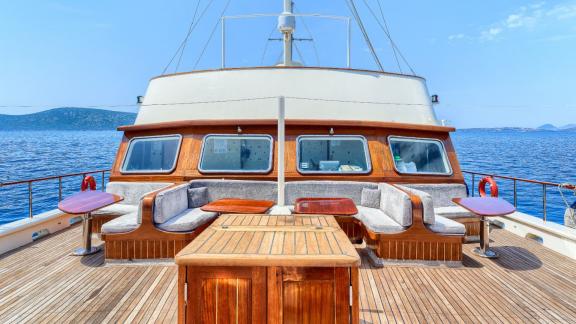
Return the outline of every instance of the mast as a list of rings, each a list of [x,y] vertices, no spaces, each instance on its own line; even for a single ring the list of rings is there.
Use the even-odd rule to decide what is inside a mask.
[[[284,10],[278,18],[278,29],[283,35],[284,48],[283,63],[284,66],[292,66],[293,64],[292,56],[293,38],[293,34],[295,30],[295,17],[293,14],[293,4],[292,0],[284,0]]]

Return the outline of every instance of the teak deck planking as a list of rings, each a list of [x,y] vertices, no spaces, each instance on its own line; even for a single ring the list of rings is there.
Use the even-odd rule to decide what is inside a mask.
[[[360,302],[360,319],[365,323],[401,323],[416,322],[439,323],[509,323],[576,322],[576,261],[545,248],[535,242],[521,238],[503,230],[495,229],[491,235],[493,248],[502,256],[497,260],[489,260],[477,257],[469,251],[478,244],[464,244],[464,267],[458,268],[414,266],[390,266],[373,269],[361,248],[362,264],[359,272]],[[119,322],[150,323],[177,323],[177,268],[173,265],[150,265],[146,266],[114,265],[103,266],[103,253],[82,257],[70,256],[71,251],[80,243],[81,226],[74,227],[39,240],[15,251],[0,256],[0,323],[31,322],[35,323],[74,322],[112,323]],[[250,243],[240,242],[250,247]]]

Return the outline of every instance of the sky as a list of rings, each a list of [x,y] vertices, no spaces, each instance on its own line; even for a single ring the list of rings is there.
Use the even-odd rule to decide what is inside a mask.
[[[561,125],[576,123],[576,0],[541,1],[489,0],[447,1],[412,0],[402,1],[380,0],[391,36],[408,63],[397,64],[388,39],[378,23],[382,23],[377,0],[355,0],[360,15],[386,71],[408,73],[412,67],[416,74],[426,78],[430,93],[439,95],[441,103],[435,106],[438,117],[459,128],[482,127],[536,127],[546,123]],[[166,72],[220,67],[221,58],[221,37],[219,17],[255,13],[279,13],[282,8],[282,0],[199,0],[145,0],[101,1],[27,0],[12,1],[0,0],[0,114],[24,114],[57,107],[96,107],[124,111],[137,111],[136,97],[145,93],[149,79],[162,73],[173,56],[177,54]],[[274,65],[281,53],[281,42],[267,40],[279,36],[274,30],[276,19],[271,17],[226,21],[226,66]],[[346,25],[342,21],[313,18],[299,19],[295,37],[314,40],[296,42],[302,58],[296,52],[296,57],[308,65],[345,67],[346,63]],[[295,12],[351,17],[344,0],[295,1]],[[354,68],[378,69],[358,28],[355,24],[352,29],[351,63]],[[187,34],[196,11],[196,22],[183,51],[177,51]],[[377,21],[365,3],[371,6]]]

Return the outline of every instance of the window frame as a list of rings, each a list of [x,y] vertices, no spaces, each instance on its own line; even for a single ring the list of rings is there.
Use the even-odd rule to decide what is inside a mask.
[[[121,174],[167,174],[172,173],[175,169],[177,165],[179,157],[182,142],[182,138],[183,138],[181,134],[171,134],[167,135],[161,135],[143,136],[139,136],[131,138],[128,143],[127,147],[120,170]],[[127,159],[131,151],[131,147],[133,143],[138,140],[146,139],[163,138],[169,138],[174,137],[178,139],[178,145],[176,151],[175,157],[172,166],[169,170],[126,170],[126,165]]]
[[[199,157],[198,164],[198,171],[203,174],[266,174],[270,173],[273,169],[273,165],[274,161],[273,157],[274,153],[274,139],[271,135],[267,134],[206,134],[202,139],[202,145]],[[246,137],[251,138],[261,138],[268,139],[270,144],[269,164],[267,170],[206,170],[202,168],[202,164],[206,141],[209,137],[238,138]]]
[[[403,175],[429,176],[438,176],[449,177],[454,174],[450,159],[447,152],[444,144],[442,140],[435,138],[411,137],[405,136],[389,135],[387,138],[388,146],[394,169],[398,174]],[[410,140],[424,142],[431,142],[438,143],[443,153],[443,159],[446,163],[449,172],[445,173],[431,172],[402,172],[398,170],[394,158],[394,152],[393,154],[391,139],[400,139],[401,141],[405,141]]]
[[[298,173],[303,174],[316,174],[323,175],[321,174],[340,175],[363,174],[369,174],[372,172],[371,155],[369,149],[368,142],[365,136],[361,135],[316,135],[313,134],[309,135],[301,135],[297,137],[296,142],[296,166]],[[313,138],[321,140],[324,139],[328,140],[338,138],[352,138],[360,140],[363,144],[367,170],[363,171],[348,171],[344,172],[338,171],[310,171],[302,170],[300,166],[300,144],[303,139],[305,140],[307,138]]]

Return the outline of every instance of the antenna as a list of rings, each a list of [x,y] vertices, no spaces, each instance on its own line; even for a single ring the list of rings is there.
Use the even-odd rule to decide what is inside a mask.
[[[284,36],[284,55],[283,66],[293,66],[292,56],[293,38],[293,34],[295,30],[296,24],[296,20],[293,14],[293,4],[292,0],[284,0],[284,10],[278,18],[278,29]]]

